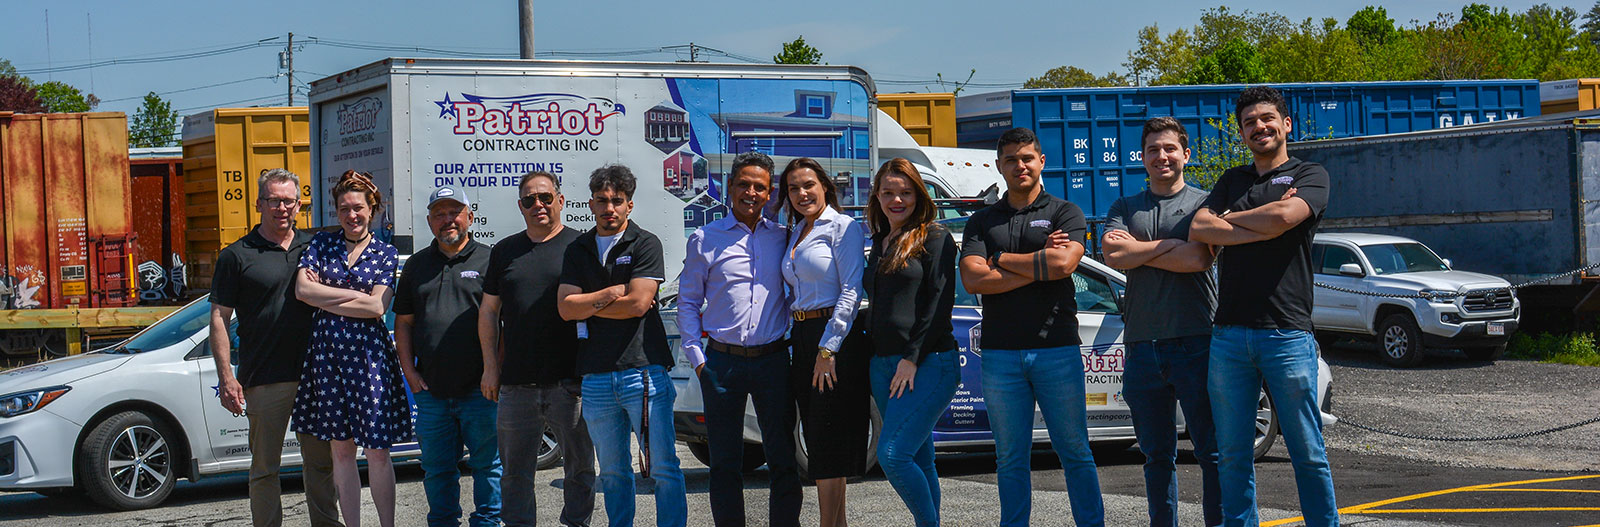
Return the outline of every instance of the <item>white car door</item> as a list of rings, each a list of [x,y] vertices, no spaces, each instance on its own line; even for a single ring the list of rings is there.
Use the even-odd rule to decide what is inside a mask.
[[[1365,322],[1361,308],[1361,299],[1358,295],[1323,287],[1314,287],[1313,319],[1315,327],[1353,331],[1365,331]],[[1313,265],[1314,281],[1349,290],[1364,290],[1361,278],[1345,276],[1338,272],[1342,265],[1352,263],[1362,267],[1361,260],[1353,249],[1339,244],[1324,243],[1315,245],[1313,256],[1316,260]]]
[[[1125,352],[1123,337],[1124,329],[1117,298],[1121,289],[1105,276],[1088,268],[1081,267],[1073,276],[1078,312],[1079,333],[1081,337],[1088,423],[1091,429],[1132,426],[1131,415],[1122,393]]]
[[[248,469],[252,457],[248,442],[248,419],[242,415],[234,415],[222,406],[220,400],[219,381],[208,338],[203,340],[189,357],[197,363],[200,371],[199,394],[203,401],[206,425],[206,435],[209,439],[209,456],[198,455],[201,473],[229,472]],[[292,431],[288,431],[284,440],[283,467],[299,465],[298,443]],[[237,345],[237,337],[233,332],[234,326],[229,324],[230,339]],[[231,356],[236,368],[238,356],[236,350]]]

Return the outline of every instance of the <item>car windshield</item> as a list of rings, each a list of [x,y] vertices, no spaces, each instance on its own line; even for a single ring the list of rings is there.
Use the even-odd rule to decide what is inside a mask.
[[[1383,275],[1416,272],[1443,271],[1450,269],[1432,251],[1419,243],[1396,243],[1392,244],[1365,245],[1360,248],[1373,267],[1375,275]]]
[[[210,324],[210,301],[206,298],[191,303],[170,316],[147,328],[121,344],[107,351],[113,352],[128,353],[137,353],[160,349],[185,341]]]

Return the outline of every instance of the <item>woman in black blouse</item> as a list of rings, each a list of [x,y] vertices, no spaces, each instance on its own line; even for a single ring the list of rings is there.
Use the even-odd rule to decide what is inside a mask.
[[[872,390],[884,422],[876,456],[890,482],[910,510],[918,526],[938,526],[940,497],[931,432],[951,401],[960,379],[951,320],[956,283],[957,245],[948,230],[934,222],[937,211],[916,168],[906,159],[895,158],[885,163],[875,175],[867,215],[873,242],[863,284],[871,304],[868,330],[875,348],[870,370]]]

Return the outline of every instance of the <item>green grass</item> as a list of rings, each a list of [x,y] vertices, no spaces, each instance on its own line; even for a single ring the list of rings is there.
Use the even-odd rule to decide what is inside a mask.
[[[1576,333],[1560,334],[1540,333],[1532,335],[1525,333],[1516,333],[1510,339],[1505,357],[1514,359],[1533,360],[1546,363],[1555,363],[1588,366],[1600,366],[1600,350],[1593,333]]]

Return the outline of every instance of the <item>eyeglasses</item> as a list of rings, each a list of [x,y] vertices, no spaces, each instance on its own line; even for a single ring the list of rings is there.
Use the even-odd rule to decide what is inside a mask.
[[[602,206],[608,204],[614,207],[621,207],[629,201],[628,198],[620,197],[614,197],[609,199],[601,198],[592,198],[590,201],[591,205],[598,206]]]
[[[518,201],[523,208],[532,208],[538,203],[542,203],[546,205],[550,205],[554,203],[556,194],[548,192],[540,192],[521,197]]]
[[[258,200],[268,208],[292,208],[300,204],[299,199],[285,198],[262,198]]]

